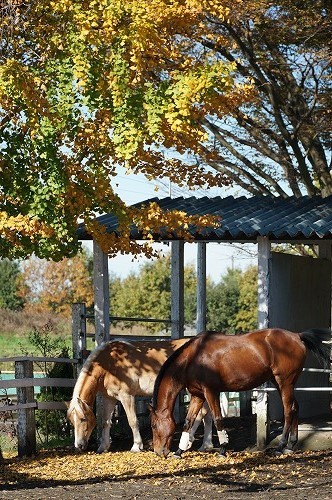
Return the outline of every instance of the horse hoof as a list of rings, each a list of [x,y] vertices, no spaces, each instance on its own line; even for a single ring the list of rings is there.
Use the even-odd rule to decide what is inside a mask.
[[[101,454],[106,453],[110,450],[109,449],[103,448],[98,448],[96,452],[97,454]]]
[[[175,452],[172,456],[171,454],[172,458],[178,459],[182,459],[182,456],[176,453]]]
[[[211,446],[203,446],[199,448],[198,451],[199,452],[201,452],[208,453],[212,451],[214,447],[213,446],[209,447]]]
[[[293,454],[294,452],[294,450],[289,448],[285,448],[282,452],[283,454],[288,455]]]
[[[182,451],[179,447],[175,453],[174,451],[173,457],[179,459],[183,458],[182,457],[183,449]]]
[[[220,449],[219,454],[220,457],[226,458],[226,447],[222,446]]]

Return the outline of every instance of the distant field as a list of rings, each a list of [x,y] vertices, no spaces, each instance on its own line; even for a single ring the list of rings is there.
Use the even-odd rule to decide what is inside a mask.
[[[54,337],[65,339],[67,347],[71,347],[71,320],[53,315],[39,314],[33,315],[23,311],[15,312],[0,309],[0,358],[5,357],[21,356],[27,353],[37,355],[42,355],[29,342],[28,337],[29,333],[35,328],[40,331],[45,325],[51,321],[54,326]],[[0,370],[9,369],[1,363]]]

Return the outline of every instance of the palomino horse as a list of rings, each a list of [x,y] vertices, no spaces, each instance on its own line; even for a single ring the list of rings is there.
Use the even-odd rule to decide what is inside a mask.
[[[294,396],[294,385],[302,370],[307,354],[310,350],[327,363],[329,356],[329,347],[322,342],[331,340],[331,332],[326,330],[311,330],[300,333],[294,333],[280,329],[266,329],[236,336],[228,336],[214,332],[205,332],[193,338],[170,356],[161,369],[155,383],[153,399],[153,407],[150,407],[154,450],[160,457],[169,455],[171,440],[175,430],[175,425],[172,413],[176,396],[185,386],[191,395],[191,399],[178,449],[175,455],[179,457],[183,451],[190,448],[189,432],[192,428],[195,419],[205,400],[209,405],[217,430],[220,446],[220,454],[225,455],[228,437],[223,425],[219,402],[219,394],[223,391],[234,391],[251,390],[270,380],[275,384],[281,397],[284,411],[284,425],[282,435],[276,451],[281,452],[288,445],[288,450],[293,450],[298,440],[298,404]]]
[[[135,396],[152,396],[155,379],[161,367],[168,357],[178,348],[188,341],[188,338],[170,341],[135,341],[131,342],[117,340],[108,342],[103,344],[90,354],[83,366],[74,388],[73,396],[68,408],[67,415],[74,427],[75,435],[75,447],[80,450],[85,450],[90,436],[96,424],[96,420],[93,410],[93,406],[97,392],[101,394],[103,399],[102,432],[98,453],[109,451],[110,443],[110,429],[112,416],[117,401],[121,402],[125,410],[133,435],[134,442],[131,451],[140,451],[144,448],[139,429],[135,406]],[[205,429],[202,450],[212,449],[212,420],[210,412],[205,408],[199,416],[193,429],[192,440],[195,431],[204,417]]]

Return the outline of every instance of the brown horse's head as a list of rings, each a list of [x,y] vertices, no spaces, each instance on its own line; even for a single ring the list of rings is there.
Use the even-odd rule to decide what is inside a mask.
[[[79,398],[71,401],[67,413],[68,418],[74,426],[75,438],[75,448],[80,451],[84,451],[87,447],[89,439],[94,428],[96,424],[96,418],[90,406],[86,402]]]
[[[153,438],[153,447],[155,452],[159,456],[163,456],[166,458],[170,452],[170,447],[172,438],[175,431],[175,424],[174,420],[172,416],[167,410],[158,412],[154,408],[150,406],[151,416],[151,423]]]

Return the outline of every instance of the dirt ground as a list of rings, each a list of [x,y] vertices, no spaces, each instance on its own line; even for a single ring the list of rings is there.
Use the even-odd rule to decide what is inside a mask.
[[[298,451],[291,455],[276,456],[272,453],[257,452],[254,447],[255,439],[252,423],[245,419],[230,419],[225,422],[230,438],[229,452],[225,459],[221,458],[216,451],[202,454],[196,451],[200,444],[200,438],[194,445],[194,450],[183,454],[181,461],[173,458],[161,459],[151,451],[151,436],[148,432],[144,437],[145,451],[138,454],[128,452],[131,445],[130,440],[119,437],[113,441],[111,450],[108,454],[98,455],[92,450],[83,454],[75,454],[72,449],[42,452],[36,457],[22,460],[6,458],[0,481],[0,499],[36,499],[81,500],[85,498],[136,500],[151,499],[166,500],[213,499],[217,498],[236,499],[260,498],[265,499],[280,499],[292,497],[301,500],[325,500],[332,498],[332,450],[304,452]],[[174,439],[174,450],[178,442],[179,432]]]

